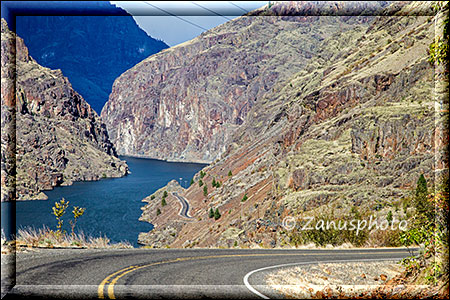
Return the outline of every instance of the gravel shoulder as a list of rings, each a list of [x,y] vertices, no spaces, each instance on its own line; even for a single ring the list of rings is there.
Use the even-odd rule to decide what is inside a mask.
[[[356,298],[365,295],[372,295],[371,291],[375,291],[389,284],[396,276],[400,276],[405,268],[395,261],[380,261],[378,262],[333,263],[324,263],[305,265],[289,268],[279,269],[266,275],[265,280],[270,287],[288,298]],[[400,285],[395,287],[399,290],[404,286]]]

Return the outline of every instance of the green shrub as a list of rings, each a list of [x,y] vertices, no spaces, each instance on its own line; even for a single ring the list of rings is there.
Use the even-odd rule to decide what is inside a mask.
[[[81,208],[77,206],[74,206],[72,212],[74,216],[74,220],[72,221],[71,219],[69,222],[71,226],[71,232],[73,238],[75,236],[75,232],[74,231],[77,221],[77,219],[83,215],[85,211],[85,208]]]
[[[164,197],[161,201],[161,206],[163,207],[167,205],[165,198]]]
[[[400,240],[404,246],[417,245],[423,244],[425,248],[423,252],[418,256],[409,257],[403,261],[406,266],[409,273],[418,274],[424,278],[426,282],[434,284],[441,281],[449,279],[444,275],[449,273],[448,258],[448,244],[449,240],[448,233],[449,203],[449,193],[448,178],[445,178],[441,184],[436,188],[436,194],[432,193],[427,196],[428,205],[433,205],[434,213],[432,214],[417,211],[409,222],[408,230],[402,234]],[[424,181],[421,176],[418,181],[416,189],[416,197],[425,191]],[[441,256],[445,259],[436,259]]]
[[[209,218],[213,218],[214,216],[214,212],[212,206],[209,211],[209,215],[208,213]]]
[[[351,229],[351,225],[350,222],[354,220],[362,220],[356,207],[351,214],[341,217],[336,217],[332,214],[322,214],[315,217],[313,223],[310,224],[310,228],[303,230],[298,230],[304,228],[307,224],[308,220],[301,220],[297,223],[298,227],[288,233],[291,243],[298,245],[312,243],[318,246],[325,246],[328,244],[335,245],[340,245],[344,243],[350,243],[354,246],[358,247],[364,245],[368,239],[369,233],[367,227],[359,231]],[[338,228],[342,225],[342,229]]]
[[[232,177],[232,172],[233,171],[229,170],[228,175],[228,177]]]
[[[207,196],[208,194],[208,190],[206,185],[204,185],[203,192],[204,196]]]
[[[57,220],[57,232],[58,234],[62,234],[63,233],[62,228],[63,222],[62,217],[65,213],[67,208],[68,208],[69,202],[68,200],[67,203],[63,197],[58,204],[58,202],[55,202],[55,206],[53,208],[52,206],[53,213],[55,216]]]
[[[53,213],[55,216],[57,220],[57,230],[55,233],[59,239],[60,239],[66,236],[66,232],[62,230],[62,228],[63,222],[62,217],[65,213],[69,205],[69,201],[66,202],[64,198],[62,198],[59,203],[55,201],[55,205],[52,209]],[[69,223],[71,226],[71,232],[72,238],[75,237],[75,228],[78,218],[82,216],[85,212],[85,208],[81,208],[77,206],[74,206],[72,211],[74,218],[74,220],[70,220]]]
[[[160,208],[157,208],[156,214],[158,217],[161,213],[161,212]]]

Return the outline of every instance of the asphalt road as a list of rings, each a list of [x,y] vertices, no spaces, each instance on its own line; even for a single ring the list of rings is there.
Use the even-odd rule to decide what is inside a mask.
[[[176,192],[171,193],[181,202],[182,206],[181,211],[180,209],[179,215],[186,218],[193,218],[188,215],[189,205],[189,204],[185,198],[177,194],[179,193]]]
[[[286,264],[301,264],[323,262],[379,260],[397,260],[411,255],[404,249],[364,249],[342,250],[290,250],[204,249],[123,249],[119,250],[53,249],[44,249],[34,253],[22,254],[18,252],[16,263],[16,280],[14,288],[3,299],[30,298],[45,298],[80,299],[103,298],[107,299],[134,298],[138,299],[159,298],[223,298],[260,299],[264,296],[272,298],[281,297],[265,285],[264,272],[257,269]]]

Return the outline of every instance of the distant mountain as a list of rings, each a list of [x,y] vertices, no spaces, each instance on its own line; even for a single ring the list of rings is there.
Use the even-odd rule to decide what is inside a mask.
[[[365,16],[352,18],[332,16],[320,19],[315,15],[277,18],[263,15],[237,18],[201,34],[193,40],[178,45],[148,58],[121,75],[115,82],[110,97],[101,114],[112,140],[120,154],[132,155],[177,161],[211,162],[218,158],[225,150],[230,141],[231,134],[247,119],[249,110],[266,94],[272,91],[275,85],[302,70],[312,61],[322,64],[332,58],[333,53],[320,51],[323,40],[357,27],[362,30],[373,16]],[[372,14],[383,7],[384,3],[375,2],[361,5],[361,9],[370,10]],[[298,10],[307,12],[312,9],[307,5],[293,3],[301,6]],[[328,6],[326,2],[321,2],[312,7]],[[352,6],[346,2],[341,6]],[[278,8],[282,3],[273,7]]]
[[[40,66],[30,55],[22,39],[9,30],[6,21],[1,19],[1,81],[2,85],[1,102],[1,201],[20,200],[47,199],[43,191],[61,185],[70,185],[73,181],[88,180],[95,180],[105,177],[119,177],[127,174],[128,168],[125,162],[118,159],[113,145],[109,139],[106,128],[97,114],[81,96],[74,90],[66,77],[58,70],[53,70]]]
[[[99,114],[110,93],[113,82],[122,73],[147,57],[170,46],[147,35],[125,11],[107,2],[100,1],[98,2],[87,2],[81,6],[77,1],[73,5],[73,11],[69,10],[70,2],[63,2],[64,6],[54,2],[53,7],[61,9],[61,16],[57,16],[58,10],[51,10],[52,4],[43,13],[57,15],[44,15],[38,10],[27,16],[16,16],[16,33],[23,38],[29,49],[31,55],[40,65],[54,69],[61,69],[64,75],[68,77],[73,86]],[[98,11],[104,10],[109,15],[98,15]],[[92,14],[87,16],[83,14]]]

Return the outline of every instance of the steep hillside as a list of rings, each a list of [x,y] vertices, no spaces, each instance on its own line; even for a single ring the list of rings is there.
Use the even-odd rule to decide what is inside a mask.
[[[429,3],[406,3],[394,3],[366,26],[354,25],[348,29],[323,38],[317,46],[314,55],[300,71],[292,75],[290,65],[280,64],[279,68],[291,74],[288,79],[273,85],[268,93],[261,94],[248,113],[245,122],[226,144],[227,148],[220,158],[195,176],[193,185],[181,193],[191,204],[190,220],[177,216],[179,205],[173,196],[168,197],[167,206],[161,208],[161,215],[155,213],[160,204],[160,198],[146,198],[141,219],[155,224],[155,229],[148,233],[141,233],[139,239],[142,244],[158,247],[260,246],[273,247],[296,243],[289,231],[281,226],[283,219],[288,216],[301,219],[307,216],[320,216],[338,218],[374,214],[380,221],[385,220],[389,210],[398,221],[408,214],[407,206],[399,210],[421,173],[431,182],[435,176],[448,171],[448,158],[443,154],[449,137],[442,124],[449,112],[440,108],[439,103],[448,91],[447,86],[433,82],[434,70],[428,62],[427,49],[435,35],[434,20]],[[270,8],[260,9],[260,14],[275,14],[280,11],[287,15],[300,9],[296,3],[276,3]],[[207,215],[211,208],[220,210],[221,216],[217,221]],[[267,17],[264,22],[283,22],[289,17]],[[300,233],[294,237],[306,242],[310,236]],[[314,28],[315,33],[326,31],[319,26]],[[255,34],[253,42],[257,43],[261,35]],[[347,23],[358,17],[347,16]],[[212,181],[222,183],[213,188]],[[318,22],[330,17],[320,16]]]
[[[84,10],[89,10],[91,6],[107,12],[113,16],[90,14],[92,15],[67,15],[55,16],[36,13],[36,15],[22,15],[16,17],[16,33],[23,38],[29,49],[31,55],[40,65],[54,69],[61,69],[64,75],[68,77],[75,90],[79,92],[95,111],[99,114],[110,93],[114,80],[122,73],[147,57],[169,47],[164,42],[154,39],[146,34],[136,23],[133,18],[120,8],[103,1],[95,3],[86,2]],[[78,4],[73,4],[67,2],[51,4],[56,8],[60,7],[66,10],[73,6],[78,9]]]
[[[238,18],[206,32],[192,40],[161,52],[148,58],[123,74],[115,81],[111,95],[101,114],[119,154],[139,156],[176,161],[211,162],[220,156],[231,141],[231,134],[243,124],[252,108],[265,94],[270,93],[276,84],[285,80],[302,70],[313,60],[319,64],[327,62],[336,50],[332,47],[319,56],[315,54],[323,41],[339,33],[343,37],[333,45],[337,48],[344,46],[351,37],[345,34],[350,29],[360,33],[366,30],[370,17],[325,17],[307,16],[293,17],[247,16]],[[362,4],[375,10],[380,9],[381,5],[377,3]]]
[[[2,201],[12,200],[45,199],[46,197],[41,191],[51,189],[55,186],[66,185],[79,180],[96,180],[102,177],[119,177],[127,174],[128,168],[125,162],[118,159],[113,145],[110,141],[105,126],[95,112],[73,88],[68,80],[60,70],[53,70],[40,66],[29,54],[23,40],[8,29],[6,21],[2,18],[1,31],[1,65],[2,69],[1,118],[2,133],[1,140],[1,153]]]

